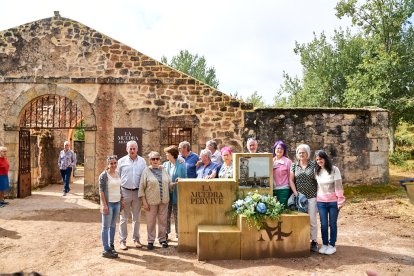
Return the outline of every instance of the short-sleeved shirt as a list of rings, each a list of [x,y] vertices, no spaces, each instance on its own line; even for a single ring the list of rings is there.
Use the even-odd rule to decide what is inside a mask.
[[[197,170],[197,178],[199,179],[203,179],[210,175],[215,171],[217,170],[218,164],[214,162],[210,162],[206,167],[204,164],[200,166]]]
[[[180,155],[184,160],[185,162],[187,173],[187,177],[190,178],[197,178],[197,172],[196,174],[197,167],[196,169],[196,164],[199,159],[199,156],[196,154],[192,152],[191,151],[187,157],[184,157]]]
[[[298,162],[292,163],[291,170],[295,176],[294,181],[297,191],[305,195],[308,199],[316,197],[317,193],[317,183],[315,177],[315,168],[316,164],[314,160],[309,160],[306,168],[302,169]]]

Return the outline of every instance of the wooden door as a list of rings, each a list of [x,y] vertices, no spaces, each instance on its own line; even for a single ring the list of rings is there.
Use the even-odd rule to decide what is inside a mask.
[[[30,155],[30,130],[19,130],[19,164],[18,187],[18,198],[23,198],[31,195],[31,178]]]

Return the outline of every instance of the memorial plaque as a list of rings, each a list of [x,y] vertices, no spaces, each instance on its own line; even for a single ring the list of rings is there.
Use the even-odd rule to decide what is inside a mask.
[[[127,142],[133,140],[137,142],[138,146],[138,155],[142,157],[142,128],[114,128],[114,154],[118,156],[119,159],[127,154],[126,150],[126,146]]]

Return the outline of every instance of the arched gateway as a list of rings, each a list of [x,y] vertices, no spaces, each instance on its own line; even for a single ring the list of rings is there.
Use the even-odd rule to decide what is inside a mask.
[[[31,186],[42,186],[61,182],[59,170],[57,166],[57,156],[62,147],[63,141],[72,139],[75,129],[83,122],[85,133],[85,141],[87,145],[94,147],[94,135],[89,135],[96,129],[93,111],[89,104],[78,92],[72,89],[54,84],[37,85],[23,93],[15,100],[8,113],[8,118],[5,127],[7,139],[5,145],[9,148],[14,149],[14,154],[10,154],[11,174],[17,179],[17,186],[14,194],[18,197],[25,197],[31,194]],[[93,183],[94,179],[85,179],[85,196],[92,191],[89,183]],[[85,170],[93,171],[94,156],[89,157],[90,162],[85,162]],[[35,179],[30,179],[33,174]]]

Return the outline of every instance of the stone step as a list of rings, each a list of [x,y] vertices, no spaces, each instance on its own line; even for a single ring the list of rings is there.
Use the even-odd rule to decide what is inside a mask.
[[[198,225],[197,234],[197,254],[199,260],[221,260],[240,259],[240,237],[241,235],[240,230],[237,226],[231,225]]]

